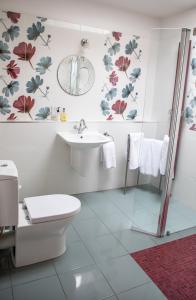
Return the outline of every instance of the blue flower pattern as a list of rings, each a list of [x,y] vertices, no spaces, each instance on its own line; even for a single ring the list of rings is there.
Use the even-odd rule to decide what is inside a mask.
[[[27,89],[26,88],[28,94],[29,93],[35,93],[43,83],[43,79],[41,79],[39,75],[36,75],[35,79],[33,76],[30,81],[28,81],[26,85]]]
[[[46,120],[50,114],[50,108],[48,107],[43,107],[41,108],[40,108],[38,113],[36,115],[37,119],[36,117],[36,120]]]
[[[11,112],[11,111],[8,99],[6,98],[2,98],[4,97],[0,96],[0,113],[3,115],[5,115]]]
[[[133,109],[135,110],[131,110],[127,116],[127,120],[134,120],[136,118],[137,114],[137,109]]]
[[[108,91],[108,92],[105,96],[105,98],[109,101],[113,99],[115,96],[116,98],[117,92],[117,88],[112,88],[112,89]]]
[[[105,54],[103,60],[105,67],[106,71],[108,72],[112,70],[113,68],[112,58],[110,56],[106,55]]]
[[[17,92],[19,89],[19,82],[17,81],[11,81],[10,83],[5,86],[2,90],[2,93],[7,97],[11,96],[9,95],[13,96],[15,92]]]
[[[32,26],[27,29],[27,37],[29,40],[33,40],[35,41],[40,35],[42,33],[45,31],[45,27],[43,26],[41,22],[37,22],[36,24],[34,23],[33,22]]]
[[[102,100],[100,105],[103,115],[106,116],[110,114],[110,108],[108,102],[104,100]]]
[[[9,60],[11,58],[9,48],[7,44],[0,40],[0,59],[3,61]]]
[[[10,26],[10,28],[9,28],[4,32],[3,32],[2,36],[5,40],[7,42],[11,41],[10,40],[12,41],[19,36],[20,32],[20,28],[17,26]]]
[[[36,71],[41,75],[45,74],[48,69],[49,71],[49,67],[52,65],[52,61],[51,57],[47,57],[49,56],[45,57],[42,57],[39,62],[40,63],[37,63]]]

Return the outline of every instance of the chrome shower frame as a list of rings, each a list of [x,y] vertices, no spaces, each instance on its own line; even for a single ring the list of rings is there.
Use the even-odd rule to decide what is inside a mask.
[[[170,134],[169,132],[170,139],[168,153],[167,161],[165,178],[163,186],[163,194],[160,211],[158,225],[157,234],[158,238],[164,236],[167,218],[169,202],[171,197],[173,179],[174,179],[177,156],[180,134],[182,119],[184,116],[184,112],[183,112],[186,94],[187,78],[190,56],[190,48],[191,44],[190,39],[191,30],[189,29],[183,28],[181,34],[181,39],[179,47],[176,75],[174,90],[173,102],[172,109],[170,125]]]

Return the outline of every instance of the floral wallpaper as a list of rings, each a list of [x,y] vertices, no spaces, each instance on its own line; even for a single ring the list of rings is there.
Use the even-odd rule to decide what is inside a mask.
[[[188,81],[188,89],[186,102],[185,107],[184,115],[185,121],[189,129],[189,130],[196,131],[196,38],[194,37],[193,37],[191,49],[191,55],[189,72]]]
[[[125,120],[133,120],[137,118],[139,113],[139,107],[141,103],[141,97],[140,88],[138,84],[140,82],[143,75],[142,64],[142,50],[140,44],[140,36],[133,35],[133,36],[124,37],[122,32],[112,32],[111,36],[107,36],[104,46],[105,46],[105,54],[103,58],[103,63],[105,67],[105,81],[102,90],[102,98],[100,106],[103,115],[105,116],[106,120],[120,119]]]
[[[13,121],[17,122],[40,121],[50,120],[51,109],[59,107],[65,108],[69,121],[77,121],[83,118],[94,121],[131,120],[142,120],[142,114],[144,106],[145,92],[145,82],[148,60],[148,50],[151,41],[137,35],[132,35],[114,31],[110,33],[100,29],[90,28],[94,30],[83,29],[81,24],[73,24],[52,20],[42,17],[7,11],[0,11],[0,121]],[[74,54],[86,56],[91,62],[95,70],[95,82],[92,89],[86,94],[79,97],[75,97],[67,94],[60,88],[57,78],[57,71],[59,64],[65,57]],[[81,38],[87,38],[90,46],[86,49],[81,49]]]
[[[0,19],[1,32],[0,49],[0,59],[1,65],[0,82],[0,121],[41,120],[46,120],[50,113],[50,109],[48,101],[50,92],[50,86],[47,85],[47,74],[50,70],[52,63],[52,59],[50,55],[50,46],[51,36],[45,29],[44,22],[48,19],[40,17],[35,17],[33,22],[26,28],[24,27],[23,20],[24,16],[19,13],[7,11],[9,12],[1,12]],[[40,55],[39,47],[45,47],[45,56]],[[31,68],[31,72],[27,70]],[[40,40],[41,44],[37,42]]]

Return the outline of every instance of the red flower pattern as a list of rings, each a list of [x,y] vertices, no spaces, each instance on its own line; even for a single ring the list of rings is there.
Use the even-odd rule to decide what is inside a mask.
[[[117,100],[112,106],[112,110],[114,110],[116,114],[121,114],[123,117],[123,112],[124,112],[127,106],[127,103],[125,101]]]
[[[115,86],[116,86],[117,83],[119,79],[115,71],[111,71],[113,72],[109,75],[109,80],[112,85]]]
[[[31,45],[30,43],[28,44],[24,42],[20,42],[22,43],[18,43],[20,44],[14,48],[13,53],[19,57],[18,59],[20,60],[29,61],[30,64],[32,68],[33,68],[33,67],[31,63],[31,59],[35,53],[36,49],[36,48]]]
[[[116,61],[115,64],[119,69],[119,71],[121,71],[126,72],[129,66],[131,61],[127,58],[129,57],[120,56]]]
[[[19,73],[20,73],[20,68],[18,67],[16,62],[14,61],[16,60],[11,60],[9,64],[6,66],[7,74],[11,76],[11,78],[15,79],[17,78]]]
[[[17,23],[20,18],[21,14],[19,13],[8,11],[7,13],[7,17],[11,19],[10,20],[13,22],[11,23]]]
[[[106,120],[113,120],[113,117],[111,113]]]
[[[27,96],[27,97],[23,95],[24,96],[20,96],[17,100],[14,101],[13,106],[13,107],[18,109],[18,112],[24,113],[28,113],[31,119],[32,119],[32,117],[30,113],[30,112],[34,105],[35,101],[33,98],[32,100],[30,96]]]
[[[122,36],[122,33],[120,32],[112,32],[112,34],[116,41],[119,41]]]
[[[196,131],[196,124],[193,124],[190,128],[190,130]]]
[[[18,117],[13,113],[11,113],[7,119],[8,120],[13,121]]]

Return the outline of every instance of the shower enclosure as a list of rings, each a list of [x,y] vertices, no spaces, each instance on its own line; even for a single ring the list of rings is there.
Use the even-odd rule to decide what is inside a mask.
[[[191,227],[196,226],[196,205],[194,199],[194,186],[196,183],[196,176],[193,171],[191,173],[191,164],[194,164],[194,150],[191,151],[191,157],[187,157],[190,151],[189,149],[190,144],[196,143],[196,134],[192,129],[191,134],[186,125],[187,116],[188,112],[186,107],[189,76],[191,47],[190,36],[191,33],[189,29],[153,29],[152,34],[154,38],[154,43],[151,50],[151,56],[149,64],[157,58],[156,69],[154,71],[154,86],[147,85],[146,92],[146,97],[149,97],[149,89],[153,89],[153,98],[152,111],[150,112],[148,107],[144,107],[143,116],[143,121],[140,128],[146,138],[153,138],[163,140],[164,135],[169,135],[169,145],[167,159],[166,170],[164,176],[152,177],[138,173],[137,181],[137,185],[128,191],[133,201],[132,220],[132,229],[149,234],[157,236],[162,236]],[[192,124],[194,117],[192,112]],[[151,121],[148,121],[149,114]],[[196,101],[196,97],[192,100]]]

